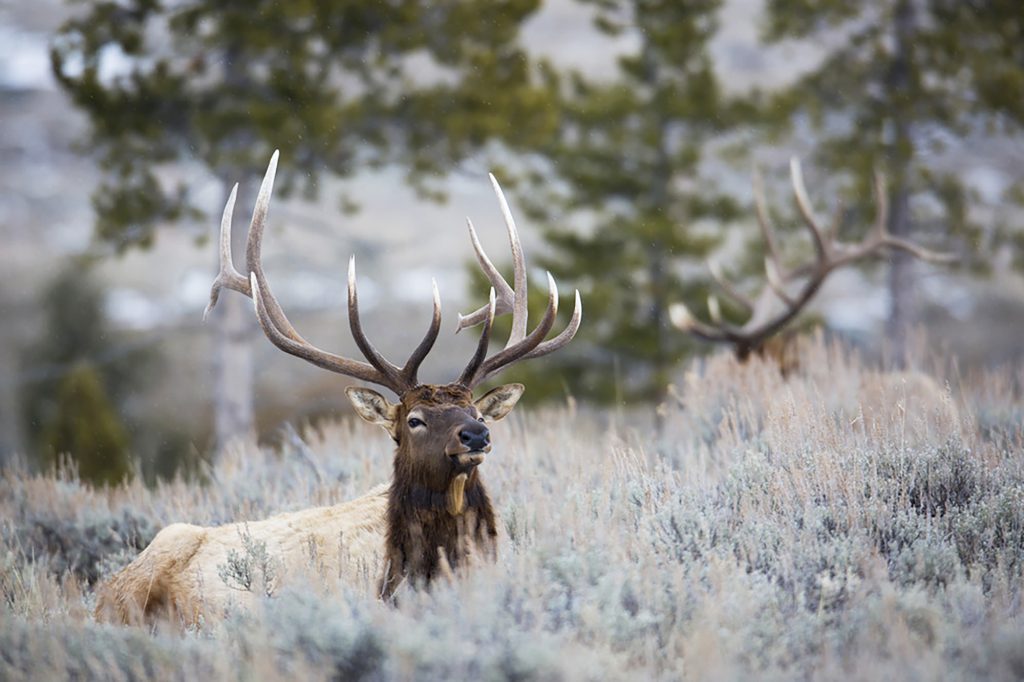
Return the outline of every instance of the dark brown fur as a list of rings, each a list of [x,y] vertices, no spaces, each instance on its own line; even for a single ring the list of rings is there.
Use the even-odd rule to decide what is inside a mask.
[[[448,569],[465,565],[469,556],[475,554],[493,558],[496,554],[497,520],[478,468],[464,469],[445,453],[445,444],[463,425],[477,421],[479,414],[469,390],[459,385],[443,386],[420,386],[403,395],[396,421],[401,426],[395,435],[398,446],[395,454],[387,517],[386,569],[380,585],[380,596],[389,599],[404,581],[414,585],[428,584]],[[404,426],[408,416],[415,410],[429,413],[435,431],[426,442],[414,442],[414,438]],[[466,474],[463,511],[454,515],[449,507],[449,492],[454,480],[461,473]]]
[[[470,555],[479,555],[492,558],[496,555],[497,529],[496,517],[491,502],[478,473],[474,472],[469,475],[465,491],[465,511],[454,517],[447,508],[447,492],[429,490],[403,482],[397,476],[391,487],[387,521],[386,571],[380,588],[383,598],[390,598],[405,579],[415,585],[429,583],[444,572],[441,563],[442,555],[448,567],[455,569],[465,564]]]

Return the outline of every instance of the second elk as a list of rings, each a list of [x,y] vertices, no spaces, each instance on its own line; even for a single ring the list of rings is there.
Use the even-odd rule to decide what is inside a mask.
[[[876,173],[874,186],[876,216],[866,237],[857,243],[840,242],[837,235],[842,217],[841,210],[830,226],[824,226],[814,212],[807,194],[799,161],[794,159],[790,161],[791,181],[795,201],[803,223],[811,237],[815,255],[813,261],[793,267],[783,265],[779,240],[770,220],[760,177],[755,174],[754,191],[758,222],[766,248],[764,285],[755,297],[749,297],[727,280],[715,262],[709,261],[709,272],[723,293],[749,315],[745,323],[736,325],[724,320],[717,296],[709,295],[707,304],[711,322],[699,321],[682,302],[670,306],[670,318],[675,326],[701,340],[731,346],[737,358],[742,361],[753,353],[768,355],[776,359],[784,374],[798,362],[792,338],[779,337],[811,301],[831,274],[844,266],[892,251],[901,251],[925,261],[944,263],[953,260],[950,255],[933,251],[891,234],[888,229],[889,214],[884,177]]]

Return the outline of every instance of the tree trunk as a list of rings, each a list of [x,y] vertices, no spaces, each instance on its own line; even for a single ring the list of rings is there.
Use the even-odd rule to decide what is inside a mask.
[[[19,374],[20,364],[18,354],[18,345],[10,335],[0,340],[0,467],[11,462],[15,455],[27,455],[22,427],[22,412],[19,400]]]
[[[890,300],[889,315],[886,326],[886,333],[893,355],[893,360],[900,366],[905,365],[907,348],[907,330],[913,319],[914,297],[913,257],[903,251],[895,251],[891,257],[888,281]],[[889,229],[893,235],[904,237],[909,233],[909,197],[905,187],[894,188],[891,200],[892,204]]]
[[[651,289],[651,303],[648,322],[655,335],[654,355],[651,359],[652,369],[651,376],[654,392],[653,397],[655,402],[654,421],[655,430],[659,438],[664,432],[664,414],[661,408],[668,396],[668,386],[672,365],[667,346],[668,342],[666,335],[669,331],[666,316],[666,287],[667,255],[663,244],[652,241],[648,247],[648,271]],[[670,188],[673,168],[670,158],[669,124],[667,114],[651,104],[658,137],[654,174],[651,179],[652,207],[663,215],[669,214]],[[653,54],[652,47],[649,41],[644,44],[642,57],[645,65],[644,73],[646,85],[656,91],[658,87],[658,66]]]
[[[911,230],[911,217],[909,211],[909,176],[913,145],[909,107],[912,103],[906,100],[909,96],[912,42],[914,38],[914,14],[911,0],[898,0],[893,19],[894,57],[888,79],[893,135],[888,162],[892,185],[890,201],[889,230],[894,236],[907,237]],[[888,283],[890,299],[889,315],[886,326],[886,333],[896,364],[903,365],[906,360],[907,329],[911,323],[914,298],[913,259],[906,252],[896,251],[892,256]]]
[[[256,326],[251,301],[237,292],[223,291],[218,306],[221,310],[215,318],[216,330],[214,413],[216,448],[218,452],[234,440],[250,436],[254,429],[254,379],[253,342]],[[243,261],[248,233],[247,222],[255,202],[257,185],[254,179],[258,172],[248,168],[229,165],[216,169],[225,191],[225,200],[232,184],[240,182],[232,232],[232,252],[239,272],[247,276],[248,270]],[[244,49],[235,43],[224,50],[225,80],[230,89],[244,90],[251,85],[245,68]],[[244,151],[251,143],[251,135],[235,134],[224,140],[225,148],[235,147]]]
[[[251,300],[240,294],[225,290],[222,294],[213,318],[216,329],[216,350],[214,354],[214,413],[216,448],[218,452],[234,440],[250,436],[254,428],[254,385],[253,341],[256,330]],[[245,252],[247,233],[246,211],[237,208],[252,205],[255,200],[255,192],[243,190],[253,188],[251,181],[240,186],[232,235],[232,250],[237,263]],[[243,263],[238,269],[243,273],[249,272]]]
[[[667,322],[665,313],[668,303],[665,299],[665,255],[663,249],[654,245],[649,254],[649,275],[651,280],[652,296],[649,323],[655,334],[655,351],[652,376],[655,403],[654,422],[656,433],[660,436],[664,430],[664,415],[661,406],[667,401],[671,366],[666,347]]]

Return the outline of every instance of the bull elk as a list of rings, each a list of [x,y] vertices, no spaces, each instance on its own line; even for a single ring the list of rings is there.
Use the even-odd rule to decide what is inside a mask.
[[[223,581],[220,568],[248,542],[259,542],[284,565],[273,580],[281,581],[291,565],[301,561],[312,544],[356,568],[384,561],[379,596],[389,599],[403,583],[428,583],[442,571],[464,564],[470,551],[492,556],[496,552],[497,520],[479,468],[492,446],[486,421],[502,419],[511,411],[525,389],[520,383],[500,386],[475,399],[472,389],[516,362],[548,355],[569,343],[579,327],[583,308],[577,291],[573,315],[563,332],[546,340],[556,320],[558,296],[554,279],[548,274],[548,303],[540,323],[528,333],[526,267],[515,224],[497,181],[491,177],[512,246],[514,282],[510,287],[488,258],[470,221],[469,232],[478,261],[492,284],[488,304],[459,319],[458,329],[483,325],[475,351],[456,381],[441,385],[420,384],[416,374],[438,336],[441,325],[440,297],[434,282],[432,319],[425,335],[402,367],[392,364],[377,351],[365,335],[360,320],[354,256],[348,268],[348,314],[351,333],[366,362],[342,357],[315,347],[295,330],[274,296],[261,264],[261,247],[278,158],[275,151],[260,188],[248,233],[246,253],[247,277],[233,267],[230,232],[237,187],[230,194],[222,217],[219,270],[204,317],[216,304],[221,291],[228,288],[252,298],[261,329],[277,348],[323,369],[387,388],[399,397],[397,403],[366,387],[348,387],[347,394],[360,417],[383,428],[396,443],[392,481],[356,499],[333,506],[279,515],[259,522],[208,527],[178,523],[164,528],[132,563],[113,576],[101,589],[96,615],[123,621],[169,611],[189,621],[221,614],[228,603],[244,596]],[[511,335],[503,349],[488,356],[492,326],[496,315],[512,314]]]
[[[874,222],[867,236],[860,243],[850,244],[840,242],[836,234],[843,215],[839,211],[830,228],[824,227],[814,213],[804,185],[800,162],[795,158],[790,161],[791,181],[796,204],[803,222],[810,234],[815,252],[814,262],[787,269],[781,261],[778,239],[770,221],[762,183],[758,173],[754,177],[754,194],[759,227],[766,246],[765,271],[766,283],[755,298],[748,297],[726,279],[714,261],[708,261],[709,271],[722,292],[750,315],[742,325],[733,325],[723,319],[719,302],[715,295],[709,295],[707,303],[711,323],[698,320],[682,302],[669,306],[670,319],[676,327],[704,341],[731,345],[737,358],[742,361],[754,353],[767,353],[776,357],[784,371],[792,362],[792,345],[784,337],[779,344],[770,345],[810,302],[830,274],[843,266],[889,251],[902,251],[922,260],[933,262],[951,262],[951,255],[932,251],[893,235],[888,230],[888,207],[884,177],[876,172],[874,183],[876,210]]]

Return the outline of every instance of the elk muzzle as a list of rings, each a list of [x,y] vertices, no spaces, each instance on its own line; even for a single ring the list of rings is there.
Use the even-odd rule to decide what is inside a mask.
[[[445,451],[458,472],[465,473],[483,462],[485,454],[491,450],[489,429],[482,423],[475,421],[458,428]]]

